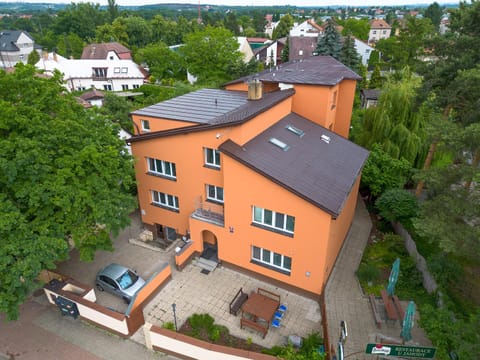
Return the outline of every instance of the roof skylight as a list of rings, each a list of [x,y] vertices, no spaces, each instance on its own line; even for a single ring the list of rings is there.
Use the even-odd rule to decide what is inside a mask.
[[[305,133],[304,131],[295,127],[291,125],[287,125],[285,128],[296,135],[300,137],[303,137]]]
[[[280,148],[285,151],[289,149],[289,146],[285,143],[281,141],[276,138],[270,138],[269,141],[272,144]]]

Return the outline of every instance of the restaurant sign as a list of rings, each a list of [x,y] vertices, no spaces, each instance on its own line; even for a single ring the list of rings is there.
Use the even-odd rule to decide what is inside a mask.
[[[427,347],[411,346],[398,345],[380,344],[367,344],[366,351],[367,354],[379,355],[404,357],[409,358],[418,358],[431,359],[435,357],[436,348]]]

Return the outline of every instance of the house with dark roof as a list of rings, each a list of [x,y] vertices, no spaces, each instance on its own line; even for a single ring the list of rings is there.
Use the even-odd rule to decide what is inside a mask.
[[[13,67],[20,62],[26,64],[28,59],[29,54],[33,51],[38,51],[40,55],[41,50],[35,43],[33,39],[26,31],[14,30],[0,30],[0,68],[9,68]]]
[[[166,244],[176,243],[175,263],[180,269],[195,256],[199,256],[197,263],[206,272],[213,271],[218,262],[277,284],[317,298],[322,293],[350,227],[354,215],[361,172],[368,155],[367,151],[348,140],[348,135],[356,82],[361,77],[331,57],[318,55],[300,62],[292,62],[225,84],[223,89],[203,89],[131,112],[135,133],[129,141],[135,158],[139,205],[144,226],[150,230],[157,241]]]

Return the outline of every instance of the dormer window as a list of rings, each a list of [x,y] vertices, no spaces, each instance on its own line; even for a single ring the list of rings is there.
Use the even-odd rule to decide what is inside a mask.
[[[287,125],[285,128],[289,131],[300,137],[303,137],[305,133],[304,131],[295,127],[291,125]]]
[[[93,77],[98,78],[106,78],[107,76],[107,69],[109,68],[92,68],[93,76]]]

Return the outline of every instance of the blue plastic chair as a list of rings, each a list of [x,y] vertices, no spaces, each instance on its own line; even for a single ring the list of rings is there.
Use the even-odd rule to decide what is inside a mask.
[[[286,306],[287,305],[281,304],[278,309],[280,311],[283,313],[285,313],[287,311],[288,307]]]
[[[281,323],[280,319],[276,318],[271,322],[273,323],[271,323],[273,327],[278,328],[280,327]]]
[[[274,315],[274,318],[279,319],[279,320],[283,318],[284,313],[280,311],[276,311]]]

